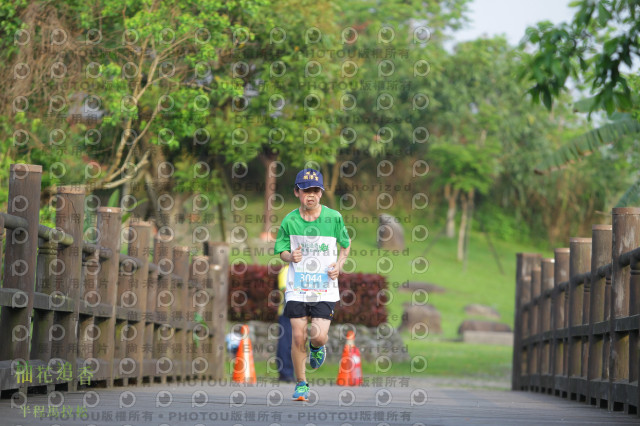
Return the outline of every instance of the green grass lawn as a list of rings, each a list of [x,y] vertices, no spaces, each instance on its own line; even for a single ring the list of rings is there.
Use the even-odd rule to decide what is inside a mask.
[[[368,376],[410,377],[454,377],[493,380],[510,380],[512,355],[512,348],[507,346],[493,346],[440,341],[436,342],[423,341],[409,349],[414,351],[415,362],[400,362],[389,365],[382,363],[378,365],[373,362],[362,362],[363,375]],[[307,378],[314,379],[336,380],[340,364],[326,362],[319,370],[311,370],[307,365]],[[266,361],[255,361],[256,376],[277,378],[278,374],[268,367]]]
[[[409,346],[409,351],[413,353],[414,362],[400,362],[389,365],[362,361],[362,372],[365,377],[374,377],[379,376],[398,379],[428,377],[455,378],[492,381],[507,383],[511,377],[511,363],[512,349],[508,346],[475,345],[458,342],[449,342],[443,341],[431,342],[424,340]],[[339,364],[326,362],[319,370],[312,370],[307,365],[307,379],[313,381],[323,380],[329,383],[334,383],[338,375]],[[277,379],[278,375],[273,369],[273,364],[270,369],[266,361],[255,361],[256,376],[271,379]],[[231,359],[228,365],[229,376],[234,371]]]
[[[446,293],[430,293],[427,301],[441,313],[442,334],[432,334],[421,340],[411,340],[406,332],[404,337],[410,356],[424,356],[428,361],[428,368],[421,374],[443,376],[504,378],[509,376],[512,350],[508,347],[463,344],[452,340],[458,338],[457,329],[464,319],[476,319],[465,314],[464,305],[475,303],[491,306],[501,315],[500,322],[513,326],[514,319],[515,269],[516,253],[540,250],[512,242],[492,240],[504,271],[502,275],[484,234],[473,232],[470,237],[468,265],[465,271],[456,258],[457,239],[440,238],[425,255],[425,249],[439,231],[409,212],[410,222],[403,224],[406,246],[405,254],[394,254],[378,250],[376,244],[377,216],[375,212],[365,213],[352,211],[343,212],[347,226],[353,226],[352,247],[350,257],[354,262],[351,266],[358,272],[376,273],[378,260],[385,255],[394,264],[384,275],[388,277],[389,288],[393,295],[392,302],[388,305],[389,323],[395,327],[400,325],[404,302],[411,302],[411,294],[397,289],[405,281],[424,281],[438,285],[446,289]],[[262,226],[254,219],[246,223],[236,220],[242,215],[236,215],[234,226],[241,225],[246,227],[250,237],[249,244],[256,244]],[[431,234],[425,241],[411,241],[412,230],[415,225],[425,225]],[[429,263],[428,269],[422,273],[412,272],[411,262],[422,255]],[[262,213],[262,199],[251,200],[245,212],[255,215]],[[279,221],[298,205],[292,200],[275,212]],[[386,375],[401,375],[410,371],[409,363],[396,365]],[[256,256],[259,263],[265,263],[273,257],[266,254]],[[232,253],[232,261],[241,257],[251,264],[251,257]],[[365,374],[376,374],[375,367],[364,365]],[[333,379],[337,373],[337,365],[323,369],[327,373],[333,369]],[[551,252],[541,252],[545,256],[550,256]]]

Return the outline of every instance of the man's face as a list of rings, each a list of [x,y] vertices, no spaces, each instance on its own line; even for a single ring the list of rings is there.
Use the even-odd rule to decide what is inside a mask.
[[[315,209],[319,204],[322,194],[322,190],[317,187],[313,187],[305,189],[295,189],[294,193],[298,199],[299,198],[302,207],[308,209]]]

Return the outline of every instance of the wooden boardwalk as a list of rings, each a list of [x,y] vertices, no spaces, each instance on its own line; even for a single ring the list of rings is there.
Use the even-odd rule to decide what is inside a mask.
[[[406,386],[344,388],[326,384],[313,386],[309,404],[289,400],[294,385],[267,382],[259,386],[240,386],[227,382],[153,385],[141,387],[127,387],[78,392],[68,392],[28,396],[26,417],[19,406],[23,401],[0,400],[0,422],[3,426],[54,425],[66,426],[109,425],[189,426],[230,425],[420,425],[528,425],[552,424],[575,425],[630,425],[639,423],[638,417],[618,412],[611,412],[578,402],[536,393],[454,387],[440,381],[425,379],[410,379]],[[48,401],[59,406],[59,411],[69,406],[75,415],[78,406],[86,406],[86,418],[34,418],[33,412],[40,406],[47,407]]]

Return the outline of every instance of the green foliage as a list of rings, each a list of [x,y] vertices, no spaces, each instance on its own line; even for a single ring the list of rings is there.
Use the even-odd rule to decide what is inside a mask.
[[[498,161],[496,156],[499,152],[499,147],[495,146],[492,147],[443,143],[433,143],[429,152],[429,155],[435,166],[442,171],[435,181],[451,184],[453,188],[466,192],[474,190],[481,194],[485,194],[490,190],[496,173]]]
[[[208,326],[204,318],[199,312],[195,312],[194,315],[194,322],[201,325],[201,326],[205,327],[205,330],[208,330]],[[197,349],[200,345],[200,339],[197,334],[196,331],[192,331],[192,340],[196,346]]]
[[[640,24],[637,19],[637,2],[629,0],[615,0],[600,2],[581,0],[571,4],[577,10],[571,23],[553,26],[548,23],[541,23],[535,28],[529,28],[523,46],[535,46],[535,52],[523,56],[520,78],[533,85],[529,91],[535,101],[541,100],[550,110],[554,99],[567,89],[570,77],[581,83],[590,84],[591,97],[574,103],[576,111],[583,112],[606,111],[610,121],[599,127],[579,135],[544,158],[537,166],[536,171],[542,173],[565,168],[570,164],[596,152],[600,158],[607,159],[607,167],[620,173],[609,181],[608,191],[618,192],[618,182],[627,181],[635,182],[638,177],[638,171],[628,170],[626,175],[619,172],[626,168],[625,163],[637,161],[637,150],[629,150],[621,155],[616,147],[627,145],[626,141],[637,137],[640,127],[639,115],[638,78],[635,74],[625,75],[623,70],[640,57]],[[618,205],[634,202],[636,191],[634,185],[626,190]],[[617,156],[608,155],[612,144]],[[594,184],[604,181],[602,175]]]
[[[549,170],[555,170],[569,163],[577,161],[583,157],[598,151],[603,146],[614,143],[625,137],[636,135],[640,132],[640,122],[633,118],[628,114],[618,114],[615,120],[600,127],[592,130],[573,139],[536,166],[536,173],[543,173]]]
[[[120,191],[121,190],[117,189],[113,191],[108,200],[107,205],[109,207],[120,207]]]
[[[56,212],[56,208],[48,204],[40,208],[39,215],[39,223],[43,225],[47,226],[51,228],[56,228],[55,222]]]
[[[14,42],[16,36],[16,32],[22,28],[22,22],[19,17],[20,13],[27,6],[28,2],[27,0],[14,0],[10,2],[0,2],[0,53],[5,60],[12,55],[18,49],[20,45]],[[17,41],[24,42],[23,37],[18,37]]]
[[[513,213],[501,208],[494,203],[488,202],[483,202],[474,214],[476,218],[476,226],[473,228],[482,232],[486,232],[503,241],[518,241],[525,243],[530,241],[531,230],[528,223],[521,220],[517,220]]]
[[[532,85],[529,91],[534,101],[542,101],[549,110],[554,100],[567,88],[568,79],[573,78],[589,83],[594,96],[591,111],[602,109],[610,114],[615,110],[627,111],[637,108],[638,104],[633,102],[633,92],[630,87],[628,79],[622,72],[623,66],[631,67],[633,61],[639,57],[640,20],[637,19],[637,2],[633,0],[615,0],[594,2],[590,0],[580,0],[571,5],[577,10],[572,21],[554,26],[548,22],[541,22],[535,27],[528,28],[523,46],[534,46],[535,50],[532,54],[524,54],[520,77]]]
[[[623,207],[636,206],[640,204],[640,180],[639,180],[632,185],[631,185],[623,195],[618,201],[616,207]]]
[[[534,80],[523,83],[513,79],[521,62],[537,83],[550,85],[548,99],[562,95],[561,83],[599,58],[584,40],[575,49],[584,49],[584,61],[571,57],[573,27],[555,28],[548,23],[527,31],[532,44],[556,45],[541,58],[523,56],[500,38],[475,40],[457,45],[452,54],[442,47],[448,31],[465,24],[468,0],[312,2],[302,0],[268,1],[178,1],[106,0],[101,2],[55,1],[36,4],[23,1],[0,4],[0,34],[7,76],[17,61],[27,61],[32,68],[34,79],[4,86],[0,104],[0,203],[5,204],[9,163],[20,161],[42,164],[45,194],[54,194],[56,185],[89,183],[102,195],[115,190],[151,200],[162,193],[205,194],[211,204],[224,203],[234,194],[227,179],[235,162],[249,165],[248,181],[263,181],[264,159],[278,159],[289,169],[310,165],[322,167],[327,182],[361,184],[411,182],[413,192],[431,186],[430,199],[438,204],[441,188],[449,184],[463,192],[476,191],[478,212],[495,210],[496,222],[486,218],[486,228],[508,239],[516,230],[563,239],[569,225],[543,220],[544,216],[589,218],[593,209],[607,209],[637,177],[630,167],[638,159],[633,141],[625,139],[626,153],[606,143],[620,133],[633,133],[632,124],[616,124],[597,130],[567,149],[559,147],[589,130],[561,101],[551,115],[543,108],[522,102],[522,95]],[[611,41],[604,43],[605,29],[619,14],[608,3],[580,17],[581,25],[601,29],[595,40],[614,59],[625,50]],[[554,176],[532,177],[535,166],[550,160],[553,167],[590,149],[609,161],[608,166],[590,157],[584,161],[592,170],[570,170],[563,180]],[[36,78],[49,72],[41,66],[62,57],[69,64],[67,75],[60,80]],[[176,169],[153,195],[143,183],[155,179],[159,164],[166,161]],[[46,48],[53,25],[70,34],[69,45],[53,49]],[[392,214],[400,216],[409,211],[412,194],[395,194]],[[13,38],[17,28],[29,30],[33,44],[18,51]],[[89,101],[88,94],[99,99],[98,116],[90,120],[80,114]],[[375,209],[375,193],[354,189],[354,194],[365,208]],[[430,174],[418,178],[411,175],[411,165],[420,160],[430,163]],[[353,179],[340,176],[339,164],[352,160],[359,170]],[[384,159],[393,164],[396,173],[386,179],[378,176],[377,164]],[[30,106],[22,112],[13,111],[13,97],[27,93]],[[343,30],[349,27],[358,31],[358,41],[342,41]],[[427,61],[431,71],[425,75],[416,74],[415,63]],[[430,39],[419,39],[414,30],[420,25],[428,26]],[[384,75],[380,67],[385,59],[393,62],[394,74]],[[638,77],[624,76],[632,93],[638,92]],[[287,36],[279,41],[272,40],[274,26],[285,30]],[[51,94],[60,95],[65,106],[52,109]],[[308,40],[310,25],[322,35],[317,43]],[[602,99],[595,99],[591,104],[574,106],[579,110],[593,110]],[[307,65],[313,60],[323,71],[311,76]],[[92,45],[89,35],[100,28],[101,42]],[[348,59],[357,74],[350,76],[342,70]],[[26,144],[13,137],[16,130],[27,132]],[[432,221],[434,212],[414,212]],[[638,109],[628,108],[629,117],[637,118]],[[595,201],[589,199],[591,188],[599,194]],[[620,9],[629,2],[616,1]],[[152,205],[145,214],[156,213]],[[545,72],[555,75],[547,81]]]
[[[434,107],[438,140],[430,148],[429,155],[435,166],[442,171],[434,180],[440,187],[450,183],[455,188],[467,192],[474,189],[483,194],[488,192],[496,175],[500,172],[501,167],[498,155],[514,137],[506,132],[521,132],[526,123],[518,122],[517,105],[520,101],[520,88],[510,82],[513,66],[514,52],[502,38],[482,39],[457,45],[454,54],[444,60],[442,74],[449,77],[440,83],[432,96],[439,101]]]

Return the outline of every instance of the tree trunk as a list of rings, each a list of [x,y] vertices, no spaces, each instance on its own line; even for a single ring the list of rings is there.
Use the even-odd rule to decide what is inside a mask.
[[[270,235],[269,230],[271,225],[270,218],[272,214],[272,199],[276,191],[275,162],[277,158],[277,154],[269,153],[260,153],[260,159],[265,167],[265,183],[264,206],[264,224],[262,232],[260,236],[261,240],[266,241],[271,241],[275,236]]]
[[[455,226],[456,204],[456,200],[458,197],[459,189],[452,190],[451,185],[447,184],[444,188],[444,195],[448,202],[448,207],[446,219],[446,234],[447,238],[455,238]]]
[[[220,202],[218,202],[217,205],[218,214],[219,218],[219,225],[221,237],[221,241],[225,242],[227,241],[226,236],[226,231],[224,215],[223,208],[223,204]]]
[[[233,197],[233,194],[223,167],[220,163],[218,158],[216,157],[214,161],[216,169],[219,171],[219,176],[222,182],[223,188],[227,197],[227,206],[229,202],[230,203]],[[222,202],[219,202],[217,207],[219,219],[219,225],[222,242],[227,242],[226,223],[224,213],[224,206]]]
[[[468,211],[467,216],[467,224],[465,232],[464,248],[463,253],[463,272],[466,272],[468,258],[469,246],[469,242],[474,206],[474,199],[475,193],[474,189],[471,189],[468,194],[467,207]]]
[[[159,228],[167,224],[166,223],[160,222],[160,218],[158,214],[159,210],[157,201],[158,199],[154,180],[150,170],[145,170],[144,173],[145,187],[149,201],[147,215],[148,218],[152,218],[155,222],[157,227]]]
[[[144,171],[145,175],[146,191],[150,201],[149,205],[151,211],[148,211],[147,216],[154,219],[158,228],[169,225],[170,221],[167,215],[162,212],[158,203],[159,197],[164,194],[171,193],[171,188],[170,179],[158,176],[160,164],[166,161],[166,158],[159,147],[150,147],[146,141],[142,141],[145,150],[148,146],[151,151],[148,168]]]
[[[466,235],[467,225],[468,203],[467,196],[463,194],[460,198],[461,202],[461,211],[462,213],[458,236],[457,255],[457,260],[462,261],[464,257],[464,243]]]
[[[331,166],[331,171],[329,174],[329,166],[324,169],[325,182],[324,180],[325,191],[324,191],[329,207],[336,209],[335,192],[337,184],[339,173],[340,162],[338,160]]]

